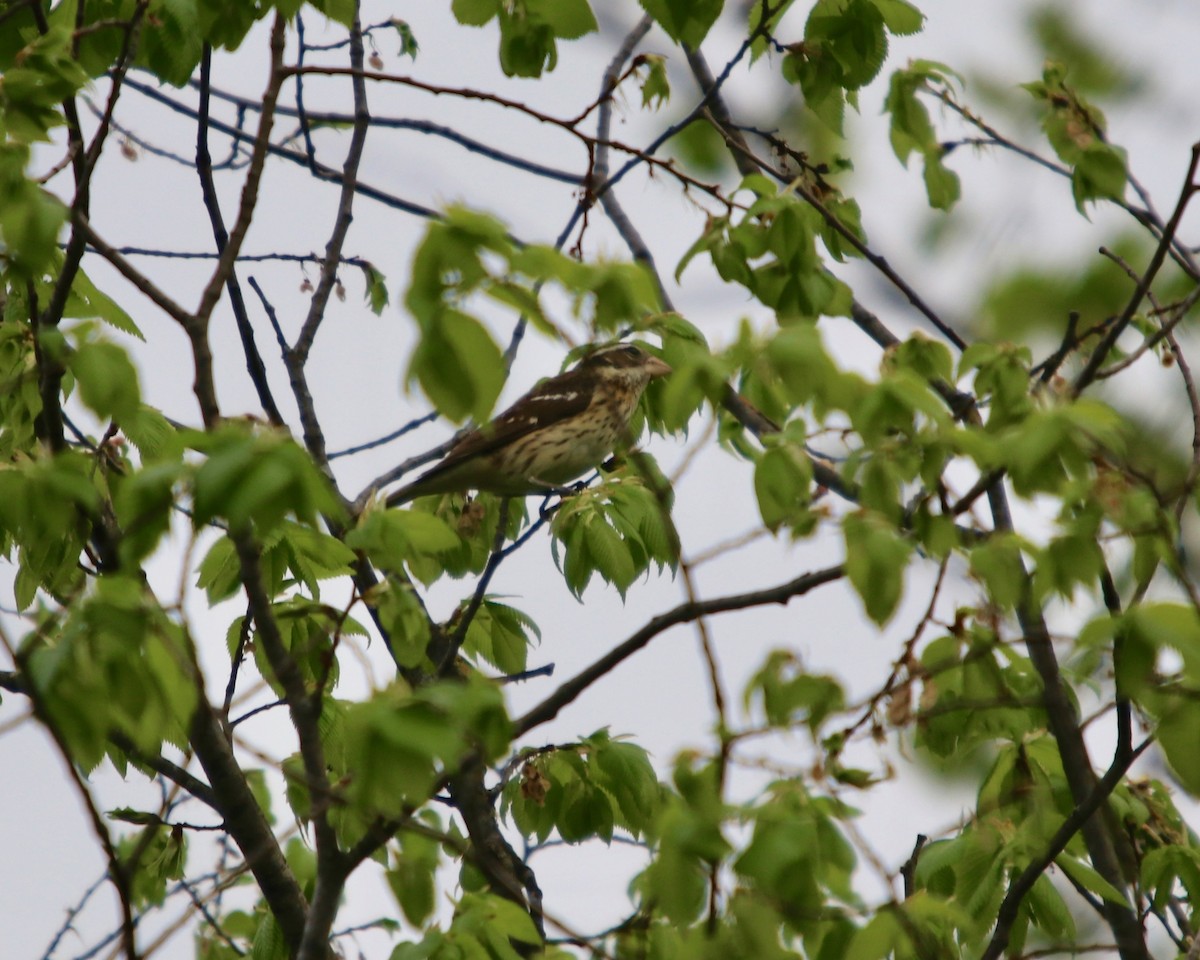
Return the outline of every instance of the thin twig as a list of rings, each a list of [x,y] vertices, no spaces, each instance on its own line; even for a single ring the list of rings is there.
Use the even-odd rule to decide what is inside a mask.
[[[488,587],[498,567],[507,555],[502,548],[506,537],[511,498],[504,497],[499,503],[497,526],[491,553],[470,600],[458,618],[455,629],[437,663],[436,675],[445,676],[454,670],[456,660],[470,626],[482,604]]]
[[[1138,283],[1124,310],[1091,355],[1071,386],[1071,396],[1078,396],[1096,377],[1117,341],[1136,313],[1165,260],[1186,209],[1197,188],[1195,180],[1197,167],[1200,162],[1200,143],[1195,143],[1191,150],[1191,158],[1177,204],[1145,271]]]
[[[208,146],[209,93],[212,51],[211,45],[205,44],[201,61],[199,116],[197,127],[195,169],[200,181],[204,203],[210,222],[219,259],[223,258],[229,243],[229,236],[225,226],[213,177],[211,157]],[[241,288],[237,278],[236,257],[228,272],[226,287],[242,346],[248,372],[266,417],[274,425],[284,427],[284,420],[276,404],[267,378],[265,365],[257,345],[254,330],[249,318]]]

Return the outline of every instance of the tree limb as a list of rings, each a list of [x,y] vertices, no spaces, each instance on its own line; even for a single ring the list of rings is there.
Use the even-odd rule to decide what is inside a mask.
[[[678,624],[690,622],[702,616],[774,603],[786,605],[792,598],[803,595],[821,585],[841,578],[845,572],[842,564],[805,574],[777,586],[747,593],[684,603],[651,619],[648,623],[615,648],[560,686],[550,696],[513,722],[513,737],[518,737],[551,720],[589,687],[650,642],[657,635]]]

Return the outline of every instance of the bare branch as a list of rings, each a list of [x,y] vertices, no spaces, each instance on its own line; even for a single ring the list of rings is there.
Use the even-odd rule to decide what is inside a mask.
[[[685,603],[650,620],[646,625],[574,677],[564,683],[548,697],[513,723],[514,737],[520,736],[549,721],[593,684],[646,645],[659,634],[678,624],[690,622],[702,616],[776,603],[785,605],[794,597],[803,595],[821,585],[840,579],[845,569],[839,565],[806,574],[774,587],[742,594]]]
[[[1135,315],[1165,260],[1188,204],[1197,191],[1196,177],[1197,167],[1200,163],[1200,143],[1195,143],[1191,151],[1191,158],[1177,204],[1147,267],[1124,310],[1091,355],[1071,386],[1071,395],[1078,396],[1094,380],[1115,344]]]
[[[1148,738],[1135,749],[1119,749],[1110,767],[1082,802],[1078,803],[1051,839],[1042,854],[1028,865],[1011,884],[998,912],[995,930],[981,960],[998,960],[1007,946],[1012,926],[1016,920],[1022,900],[1037,880],[1054,861],[1080,829],[1107,800],[1133,762],[1154,740]],[[1127,957],[1136,946],[1122,941],[1118,932],[1118,950],[1122,957]],[[1139,954],[1146,956],[1144,943]]]
[[[229,238],[221,211],[213,177],[212,160],[208,146],[209,93],[212,49],[207,43],[202,56],[201,69],[199,115],[197,127],[195,168],[199,176],[204,201],[211,225],[219,260],[223,258],[229,243]],[[242,345],[248,372],[258,395],[260,404],[272,424],[283,427],[285,423],[273,397],[237,276],[235,263],[230,265],[226,285]]]

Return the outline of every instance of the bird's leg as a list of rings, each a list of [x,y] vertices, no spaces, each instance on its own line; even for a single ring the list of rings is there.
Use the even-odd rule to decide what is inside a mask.
[[[580,481],[566,486],[549,483],[535,476],[529,478],[532,484],[537,484],[539,488],[536,492],[548,498],[552,496],[564,497],[577,494],[587,487],[587,481]]]

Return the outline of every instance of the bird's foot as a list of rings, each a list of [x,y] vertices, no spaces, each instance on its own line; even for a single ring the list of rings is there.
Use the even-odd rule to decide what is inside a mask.
[[[539,509],[539,515],[544,520],[548,520],[561,505],[562,500],[568,497],[577,495],[587,488],[592,477],[567,485],[558,485],[546,484],[538,491],[544,498]],[[559,497],[559,502],[550,507],[550,500],[555,497]]]

